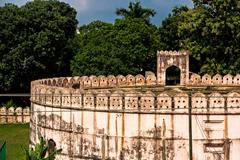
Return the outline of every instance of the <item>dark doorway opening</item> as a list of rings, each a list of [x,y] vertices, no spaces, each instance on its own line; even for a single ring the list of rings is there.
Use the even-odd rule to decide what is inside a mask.
[[[53,139],[49,139],[48,142],[48,153],[51,154],[55,151],[56,151],[56,144],[54,140]]]
[[[170,66],[170,67],[166,69],[166,85],[179,85],[180,83],[180,73],[181,75],[180,70],[178,67],[174,66]]]

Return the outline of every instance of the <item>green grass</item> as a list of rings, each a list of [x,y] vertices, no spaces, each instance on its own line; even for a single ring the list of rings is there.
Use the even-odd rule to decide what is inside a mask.
[[[0,124],[0,141],[6,141],[7,159],[8,160],[25,160],[25,154],[23,149],[21,148],[23,147],[28,148],[29,138],[29,125],[28,123],[26,124]]]

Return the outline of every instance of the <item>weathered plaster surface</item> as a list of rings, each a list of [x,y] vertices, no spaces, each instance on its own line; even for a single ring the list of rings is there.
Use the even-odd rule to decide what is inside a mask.
[[[83,159],[119,159],[164,160],[177,160],[188,159],[189,153],[189,107],[192,107],[192,116],[193,160],[239,160],[240,138],[240,124],[237,123],[240,121],[240,94],[239,75],[233,76],[229,75],[223,76],[217,75],[212,77],[209,75],[200,76],[193,73],[189,78],[188,63],[188,56],[187,52],[158,52],[158,69],[157,76],[151,72],[146,72],[145,76],[139,75],[135,76],[131,75],[124,76],[120,75],[116,76],[64,77],[33,81],[31,85],[31,99],[32,103],[31,122],[31,145],[35,144],[41,135],[46,139],[52,139],[56,142],[57,148],[63,148],[63,152],[56,159],[74,159],[78,160]],[[175,65],[179,67],[181,71],[181,86],[175,87],[169,87],[165,86],[164,72],[170,65]]]

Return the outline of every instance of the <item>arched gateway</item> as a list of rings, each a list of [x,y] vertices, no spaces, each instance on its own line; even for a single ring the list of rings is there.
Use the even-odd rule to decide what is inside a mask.
[[[180,85],[184,85],[188,84],[189,78],[189,55],[187,51],[178,52],[174,51],[158,51],[157,54],[157,84],[162,85],[170,85],[167,83],[174,83],[170,80],[166,78],[170,78],[167,73],[169,73],[169,72],[166,71],[171,71],[170,74],[171,73],[173,68],[175,67],[180,69]],[[178,70],[175,71],[177,71],[175,75],[177,74]],[[175,78],[177,78],[176,76]]]

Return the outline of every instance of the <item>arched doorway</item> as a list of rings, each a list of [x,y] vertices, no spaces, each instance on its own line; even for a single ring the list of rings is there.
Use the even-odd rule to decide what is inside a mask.
[[[56,152],[56,144],[54,140],[53,139],[49,139],[48,142],[48,153],[50,154],[54,152],[55,150]]]
[[[166,85],[179,85],[180,83],[180,76],[181,72],[179,68],[175,66],[171,66],[167,68],[166,71]]]

